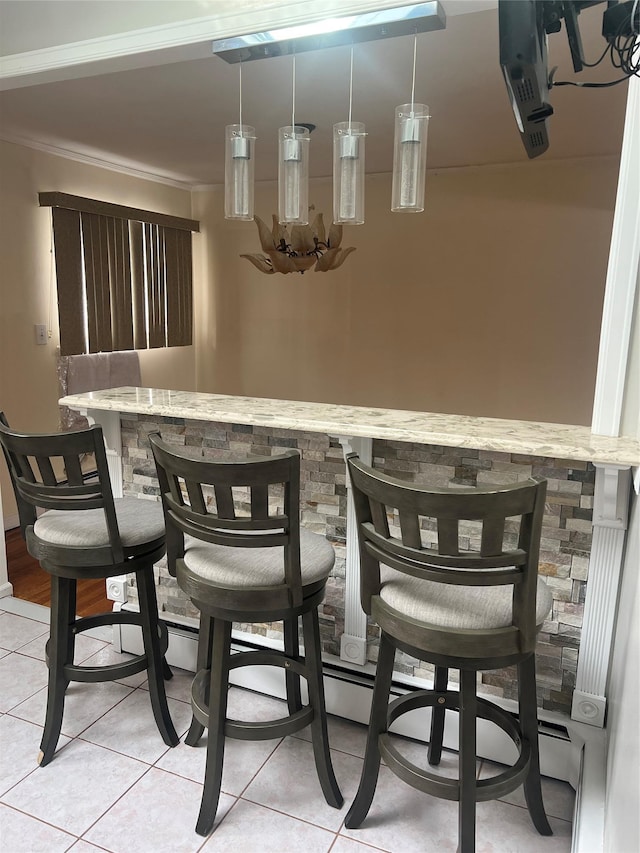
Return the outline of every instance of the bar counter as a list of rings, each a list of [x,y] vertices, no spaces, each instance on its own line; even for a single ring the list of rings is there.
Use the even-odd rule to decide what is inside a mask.
[[[640,440],[630,437],[615,438],[595,435],[585,426],[429,413],[412,411],[269,399],[143,388],[120,388],[69,396],[60,400],[60,404],[77,410],[89,408],[98,411],[112,411],[217,422],[233,423],[370,438],[525,454],[605,464],[640,466]]]
[[[620,572],[625,539],[632,467],[640,466],[640,441],[630,437],[615,438],[593,435],[588,427],[361,407],[142,388],[119,388],[64,397],[59,401],[103,426],[114,493],[157,499],[158,489],[147,434],[158,428],[166,440],[201,450],[204,455],[221,452],[269,454],[294,446],[301,452],[301,523],[327,536],[337,550],[336,566],[321,613],[325,658],[344,662],[352,670],[371,671],[377,652],[377,634],[359,605],[358,553],[352,504],[343,455],[356,450],[364,461],[394,476],[438,486],[485,485],[516,482],[534,475],[547,477],[548,497],[542,537],[540,571],[554,594],[553,612],[540,633],[537,656],[541,709],[602,727],[606,709],[606,687]],[[166,571],[161,569],[158,593],[164,618],[195,619],[195,613]],[[510,676],[483,675],[483,690],[508,702],[514,697]],[[415,661],[399,659],[397,674],[409,683],[430,678],[430,672]],[[238,626],[243,630],[271,637],[269,626]]]

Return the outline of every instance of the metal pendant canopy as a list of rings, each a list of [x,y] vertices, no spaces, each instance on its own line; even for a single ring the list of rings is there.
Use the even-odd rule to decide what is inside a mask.
[[[229,63],[235,63],[286,55],[407,35],[446,28],[446,14],[438,1],[432,1],[356,15],[332,18],[318,22],[214,41],[211,51]]]

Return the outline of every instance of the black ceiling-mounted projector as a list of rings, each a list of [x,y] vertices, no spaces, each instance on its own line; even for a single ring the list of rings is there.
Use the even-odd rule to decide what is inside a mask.
[[[624,2],[608,2],[603,17],[602,35],[605,42],[605,52],[599,60],[591,65],[598,65],[609,52],[613,67],[620,68],[624,75],[613,81],[602,83],[555,82],[548,69],[547,36],[560,31],[564,20],[574,71],[578,73],[588,64],[584,57],[578,22],[579,14],[586,8],[604,3],[604,0],[498,0],[500,61],[512,107],[525,149],[530,159],[536,157],[548,150],[549,142],[547,120],[553,113],[549,95],[553,85],[573,85],[585,87],[598,87],[614,85],[640,73],[640,3],[636,0]]]

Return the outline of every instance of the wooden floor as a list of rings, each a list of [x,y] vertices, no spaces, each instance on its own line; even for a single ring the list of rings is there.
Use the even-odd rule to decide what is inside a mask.
[[[16,528],[5,533],[5,539],[7,555],[8,580],[13,584],[13,597],[50,607],[50,575],[42,569],[37,561],[29,555],[19,529]],[[81,617],[111,611],[114,603],[106,598],[104,579],[78,581],[77,594],[77,612]]]

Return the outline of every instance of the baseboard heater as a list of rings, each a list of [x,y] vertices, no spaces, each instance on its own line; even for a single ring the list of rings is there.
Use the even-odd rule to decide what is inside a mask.
[[[323,661],[324,678],[327,712],[364,725],[368,722],[375,667],[368,666],[369,671],[356,671],[335,658]],[[541,719],[539,725],[541,772],[545,775],[574,784],[579,764],[579,751],[572,743],[568,729],[561,720]],[[162,618],[169,632],[168,663],[195,673],[198,629],[192,625]],[[255,692],[280,698],[285,698],[284,672],[277,667],[255,666],[231,670],[231,680],[233,684]],[[497,727],[479,719],[477,737],[478,756],[502,764],[511,764],[517,759],[517,752],[512,740]],[[420,741],[427,741],[430,722],[430,709],[421,709],[403,717],[394,724],[392,732]],[[234,632],[232,650],[239,651],[279,646],[278,642],[262,637],[257,642],[255,636]],[[120,646],[123,651],[138,654],[142,652],[141,634],[136,626],[121,625]],[[457,751],[458,745],[457,714],[446,714],[444,741],[445,748]],[[407,678],[407,683],[393,682],[392,693],[402,695],[418,687]],[[497,703],[513,714],[516,707],[514,702],[500,699]],[[126,603],[123,609],[136,609]],[[488,696],[493,702],[497,698]]]

